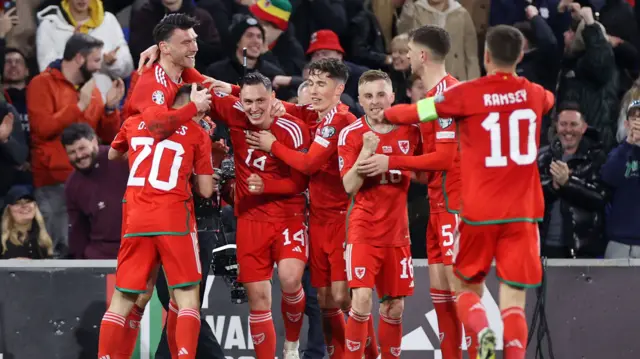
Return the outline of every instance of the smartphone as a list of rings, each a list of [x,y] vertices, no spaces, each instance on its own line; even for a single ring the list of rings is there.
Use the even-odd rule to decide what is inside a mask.
[[[16,6],[16,0],[0,0],[0,10],[6,11],[5,12],[10,10]]]

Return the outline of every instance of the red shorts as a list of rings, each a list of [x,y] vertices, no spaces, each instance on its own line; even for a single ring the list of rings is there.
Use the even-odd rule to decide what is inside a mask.
[[[198,284],[201,280],[202,275],[197,234],[194,227],[194,232],[184,236],[169,235],[134,237],[123,237],[121,243],[117,259],[116,278],[116,288],[122,292],[133,293],[146,293],[148,279],[156,266],[161,263],[167,279],[168,287],[173,288],[185,287]]]
[[[353,244],[347,244],[346,254],[347,277],[350,288],[375,288],[379,299],[412,296],[414,289],[414,276],[410,245],[399,247],[378,247],[367,244],[357,243]]]
[[[284,259],[298,259],[306,263],[309,255],[309,250],[307,234],[307,230],[302,217],[283,222],[267,222],[238,218],[237,223],[236,237],[238,269],[238,281],[244,283],[271,280],[273,273],[274,264]]]
[[[483,281],[489,272],[493,260],[495,257],[497,277],[500,281],[516,287],[526,288],[539,286],[542,279],[542,269],[540,257],[540,243],[538,227],[537,223],[521,222],[486,225],[472,225],[462,222],[460,226],[460,238],[454,260],[454,267],[456,275],[467,282],[476,283]]]
[[[345,257],[344,253],[346,234],[345,220],[334,222],[323,222],[312,216],[309,223],[309,236],[311,253],[310,262],[311,283],[314,288],[330,287],[332,282],[347,281],[346,270]]]
[[[454,243],[459,238],[456,238],[459,222],[459,215],[447,212],[442,212],[438,213],[434,213],[430,215],[427,229],[426,240],[427,256],[429,264],[436,264],[453,265],[453,259]]]

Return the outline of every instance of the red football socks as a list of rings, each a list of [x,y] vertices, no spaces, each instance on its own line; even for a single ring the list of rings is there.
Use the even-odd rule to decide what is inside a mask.
[[[195,359],[198,340],[200,329],[200,315],[199,310],[190,308],[179,309],[175,333],[175,341],[177,349],[177,356],[181,359]]]
[[[477,337],[478,333],[474,333],[471,329],[465,326],[464,325],[465,336],[464,340],[466,341],[468,356],[469,354],[469,358],[473,359],[477,358],[477,350],[478,344]]]
[[[373,316],[369,316],[367,328],[367,336],[364,355],[365,355],[365,359],[376,359],[379,355],[378,344],[376,338],[376,333],[373,320]]]
[[[481,302],[481,299],[475,292],[465,291],[458,293],[456,307],[458,316],[464,325],[464,326],[468,328],[474,333],[479,333],[484,329],[489,327],[487,316],[485,309]]]
[[[439,331],[439,335],[440,345],[443,357],[449,359],[462,359],[461,343],[462,333],[462,325],[457,315],[455,300],[455,294],[450,291],[431,288],[430,291],[431,298],[436,312]]]
[[[525,313],[523,309],[518,307],[511,307],[502,311],[502,318],[504,326],[504,336],[503,340],[504,344],[504,359],[524,359],[526,354],[526,344],[528,336],[528,328]]]
[[[335,359],[342,359],[344,356],[344,348],[346,324],[342,310],[334,308],[329,309],[323,309],[322,316],[323,314],[323,330],[325,342],[327,348],[327,352],[330,358]]]
[[[378,325],[378,336],[380,344],[381,359],[392,359],[400,357],[402,337],[402,318],[391,318],[380,312],[380,319]]]
[[[272,359],[275,357],[276,349],[276,335],[271,313],[270,311],[262,311],[250,310],[249,322],[251,334],[257,359]]]
[[[301,285],[298,290],[293,293],[288,293],[282,292],[281,308],[285,329],[285,335],[286,341],[293,342],[298,342],[303,322],[303,317],[306,301],[306,296]]]
[[[178,351],[176,340],[176,330],[178,315],[178,306],[173,301],[169,301],[169,310],[167,314],[166,331],[169,350],[172,357],[177,357]]]
[[[132,356],[138,336],[140,325],[140,321],[144,313],[144,309],[134,304],[134,305],[128,316],[127,316],[124,328],[126,332],[125,336],[122,343],[121,350],[121,354],[128,358]]]
[[[126,333],[124,328],[126,320],[124,316],[107,311],[104,315],[101,324],[99,338],[98,358],[125,359],[125,356],[119,353],[120,347]]]
[[[368,323],[370,318],[370,314],[358,314],[351,309],[346,326],[345,353],[344,359],[362,359],[366,343],[368,332]]]

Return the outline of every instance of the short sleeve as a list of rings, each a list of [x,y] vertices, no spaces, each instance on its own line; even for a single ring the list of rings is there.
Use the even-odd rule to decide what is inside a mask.
[[[199,131],[199,137],[195,148],[196,150],[194,156],[194,171],[196,175],[214,175],[212,149],[212,143],[210,138],[203,130],[199,129],[193,129]]]
[[[468,111],[466,102],[465,101],[464,90],[470,82],[465,82],[463,83],[459,83],[449,88],[441,94],[418,101],[417,106],[418,115],[421,122],[436,120],[440,118],[451,118],[464,117]]]
[[[352,168],[356,161],[362,146],[361,141],[356,141],[357,131],[352,131],[351,127],[347,127],[340,132],[338,142],[338,152],[339,158],[338,158],[340,174],[342,178]]]
[[[121,127],[119,131],[113,140],[111,144],[111,148],[112,148],[120,153],[124,153],[128,151],[129,146],[128,145],[128,140],[126,132],[126,123],[121,126]]]
[[[553,107],[555,103],[555,99],[554,94],[547,90],[543,90],[544,92],[544,100],[543,111],[543,115],[548,113]]]

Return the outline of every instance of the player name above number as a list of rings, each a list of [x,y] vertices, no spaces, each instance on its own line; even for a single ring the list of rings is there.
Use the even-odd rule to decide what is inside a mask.
[[[484,106],[487,107],[508,105],[522,103],[526,102],[527,98],[527,93],[525,89],[507,93],[502,93],[484,94],[483,97]]]

